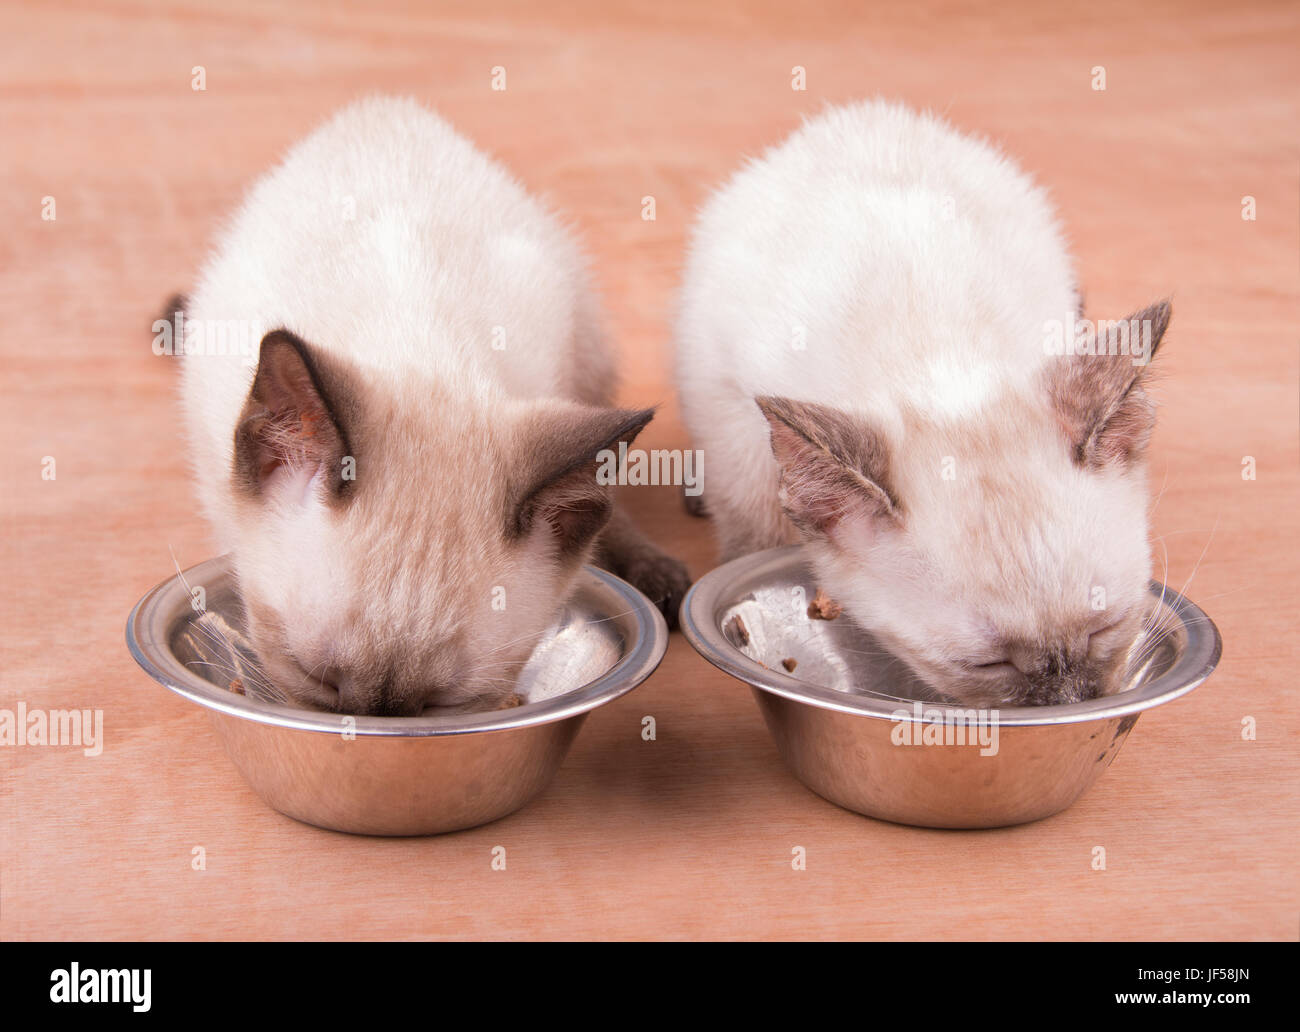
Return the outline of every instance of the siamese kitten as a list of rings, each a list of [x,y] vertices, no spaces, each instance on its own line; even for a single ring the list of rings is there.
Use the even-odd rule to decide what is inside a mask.
[[[653,411],[610,408],[615,377],[583,259],[562,223],[441,119],[410,100],[370,99],[347,108],[297,146],[255,185],[217,243],[184,307],[183,403],[202,507],[232,559],[248,620],[247,634],[271,683],[299,704],[347,713],[402,716],[445,705],[499,706],[513,695],[513,678],[558,613],[580,566],[594,555],[675,616],[688,574],[613,511],[610,488],[597,482],[597,454],[634,439]]]
[[[1169,303],[1154,305],[1088,339],[1069,256],[1047,196],[1002,154],[933,118],[876,100],[829,110],[742,170],[707,202],[693,234],[677,331],[677,376],[685,420],[712,471],[704,497],[725,560],[759,549],[805,540],[819,585],[936,691],[970,705],[1069,703],[1116,691],[1151,605],[1145,450],[1155,415],[1146,391],[1148,362],[1170,321]]]

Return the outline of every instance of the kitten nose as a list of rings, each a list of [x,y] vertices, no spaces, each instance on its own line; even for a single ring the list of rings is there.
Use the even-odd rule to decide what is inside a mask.
[[[1056,679],[1066,675],[1077,668],[1086,654],[1086,648],[1081,651],[1065,645],[1047,647],[1028,647],[1012,648],[1009,655],[1010,661],[1025,676],[1032,679]]]
[[[1060,705],[1086,701],[1098,697],[1101,693],[1101,686],[1086,670],[1076,665],[1070,665],[1053,674],[1047,674],[1029,679],[1022,702],[1032,705]]]
[[[395,677],[389,672],[377,678],[354,676],[340,673],[334,680],[339,693],[339,712],[366,716],[405,717],[418,715],[424,707],[422,698],[414,694],[402,692],[399,688]]]
[[[423,703],[418,699],[388,698],[374,701],[363,711],[365,715],[378,716],[405,717],[418,716],[423,710]]]

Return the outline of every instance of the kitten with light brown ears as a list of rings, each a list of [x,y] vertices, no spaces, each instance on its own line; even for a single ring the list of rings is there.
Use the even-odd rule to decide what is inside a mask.
[[[1070,703],[1118,691],[1151,613],[1146,448],[1154,420],[1148,366],[1170,321],[1169,303],[1155,304],[1093,338],[1075,332],[1079,297],[1071,261],[1047,195],[995,148],[898,104],[870,101],[829,109],[743,169],[709,199],[693,232],[676,333],[677,380],[685,421],[711,469],[703,500],[725,560],[764,548],[804,541],[820,586],[938,693],[971,705]]]
[[[654,413],[611,407],[616,377],[583,258],[561,222],[443,120],[411,100],[374,98],[349,106],[299,144],[255,185],[219,239],[184,307],[182,396],[200,501],[223,550],[230,552],[247,620],[247,635],[271,684],[302,705],[355,714],[411,716],[431,707],[473,703],[489,709],[511,698],[515,675],[558,613],[582,564],[593,557],[641,589],[672,619],[689,580],[684,566],[661,552],[618,512],[596,475],[600,452],[633,440]]]

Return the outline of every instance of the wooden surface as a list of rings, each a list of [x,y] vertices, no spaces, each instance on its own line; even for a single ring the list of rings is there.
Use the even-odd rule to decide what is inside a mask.
[[[425,4],[315,5],[3,2],[0,6],[0,211],[4,563],[0,707],[103,709],[106,743],[100,757],[72,748],[0,748],[0,938],[508,937],[1297,938],[1297,429],[1298,25],[1294,3],[1006,5],[990,12],[965,4],[916,3],[860,14],[849,4],[796,15],[779,4],[561,4],[437,11]],[[1226,645],[1219,673],[1189,697],[1144,716],[1106,776],[1066,814],[1016,829],[960,834],[890,826],[843,811],[808,792],[784,770],[746,688],[707,667],[677,635],[654,679],[591,717],[550,791],[522,812],[482,829],[430,840],[368,840],[316,830],[269,811],[235,774],[201,712],[144,677],[125,651],[122,626],[131,604],[172,568],[207,558],[213,547],[192,500],[174,406],[174,367],[150,354],[148,324],[169,292],[189,285],[214,227],[268,162],[338,105],[370,89],[410,93],[434,105],[575,221],[593,255],[625,366],[627,403],[665,402],[642,445],[684,447],[666,363],[673,297],[692,208],[747,154],[779,139],[825,103],[880,92],[944,111],[959,125],[997,138],[1055,194],[1074,246],[1091,310],[1115,317],[1172,292],[1176,318],[1162,354],[1161,422],[1153,443],[1154,529],[1168,549],[1170,582],[1180,587],[1200,562],[1190,593],[1217,621]],[[684,516],[673,488],[642,488],[624,496],[640,522],[703,574],[714,559],[707,525]],[[657,718],[657,742],[638,735],[645,714]],[[790,89],[793,66],[807,68],[807,91]],[[507,871],[489,866],[496,845],[507,847]],[[191,90],[193,66],[206,67],[206,91]],[[507,68],[507,90],[489,88],[496,65]],[[792,847],[806,847],[807,870],[792,870]],[[640,218],[644,196],[656,197],[657,220]],[[1256,198],[1257,220],[1242,220],[1244,196]],[[1096,65],[1106,66],[1106,91],[1091,88]],[[1254,457],[1258,479],[1242,480],[1243,457]],[[56,480],[41,479],[44,457],[56,458]],[[1106,871],[1092,869],[1095,846],[1106,848]],[[40,218],[49,195],[58,218]]]

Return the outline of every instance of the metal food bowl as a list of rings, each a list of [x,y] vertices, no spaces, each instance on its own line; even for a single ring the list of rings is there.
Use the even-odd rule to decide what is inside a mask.
[[[816,594],[815,578],[798,545],[748,555],[715,569],[696,583],[683,601],[680,624],[687,640],[711,663],[750,686],[784,760],[798,779],[819,795],[847,809],[892,822],[939,828],[989,828],[1030,822],[1060,812],[1077,800],[1108,767],[1142,712],[1189,692],[1208,677],[1219,661],[1222,643],[1216,626],[1195,604],[1153,581],[1152,606],[1159,606],[1161,633],[1138,668],[1130,670],[1128,687],[1114,695],[1072,704],[979,711],[943,701],[845,615],[830,620],[810,619],[806,607]]]
[[[126,636],[131,655],[152,678],[208,711],[236,767],[265,803],[286,815],[323,828],[370,835],[426,835],[465,829],[498,819],[527,804],[549,784],[589,711],[633,690],[654,671],[665,653],[669,633],[662,615],[639,591],[605,571],[585,566],[555,625],[531,655],[515,688],[523,704],[495,712],[429,711],[418,717],[349,716],[306,709],[235,693],[229,687],[252,658],[241,638],[244,614],[226,558],[207,561],[159,584],[139,601],[128,618]],[[207,598],[203,613],[195,610],[188,585],[201,585]]]

